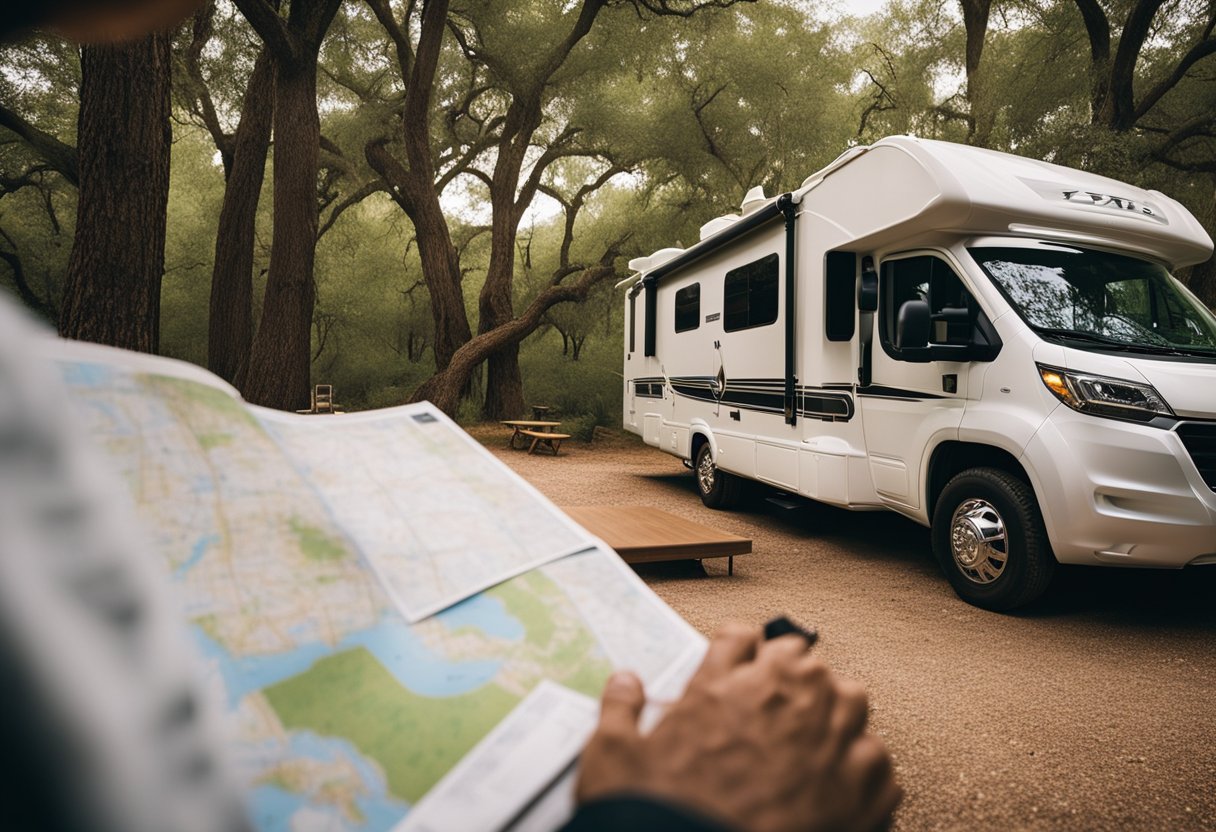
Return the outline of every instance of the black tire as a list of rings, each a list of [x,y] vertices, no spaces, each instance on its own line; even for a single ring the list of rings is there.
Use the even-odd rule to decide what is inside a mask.
[[[717,468],[713,461],[711,448],[708,442],[704,442],[699,448],[693,468],[694,479],[703,502],[707,507],[717,510],[726,510],[734,507],[740,499],[742,483],[741,479]]]
[[[985,610],[1006,611],[1031,603],[1045,592],[1051,580],[1056,563],[1033,491],[1026,482],[1003,470],[991,468],[977,468],[964,471],[950,480],[937,501],[932,520],[932,539],[934,552],[948,580],[962,599]],[[959,527],[957,540],[952,540],[955,524]],[[998,530],[1003,532],[1003,538],[997,537]]]

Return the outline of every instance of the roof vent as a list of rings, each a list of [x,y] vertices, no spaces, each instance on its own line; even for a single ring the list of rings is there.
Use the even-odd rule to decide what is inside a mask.
[[[739,215],[735,214],[729,214],[713,219],[701,226],[700,231],[700,239],[703,240],[731,225],[740,219]]]
[[[743,215],[748,215],[757,209],[767,201],[762,186],[756,186],[748,190],[741,205],[741,210]]]
[[[649,256],[633,258],[627,263],[630,270],[643,273],[649,271],[683,253],[684,249],[673,247],[656,250]]]
[[[684,249],[676,247],[669,247],[658,250],[650,255],[650,268],[653,268],[672,259],[678,255],[683,253]]]

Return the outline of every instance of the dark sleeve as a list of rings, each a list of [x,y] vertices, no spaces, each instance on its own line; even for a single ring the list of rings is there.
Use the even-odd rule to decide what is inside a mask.
[[[624,830],[628,832],[735,832],[734,828],[682,806],[651,797],[639,795],[627,795],[596,800],[580,806],[573,818],[562,827],[560,832],[618,832]]]

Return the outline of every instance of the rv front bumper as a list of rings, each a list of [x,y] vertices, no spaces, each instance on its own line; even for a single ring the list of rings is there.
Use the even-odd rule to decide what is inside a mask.
[[[1216,563],[1216,491],[1207,485],[1176,431],[1083,415],[1060,405],[1029,442],[1022,459],[1032,479],[1056,557],[1062,563],[1119,565],[1176,568],[1193,564]]]

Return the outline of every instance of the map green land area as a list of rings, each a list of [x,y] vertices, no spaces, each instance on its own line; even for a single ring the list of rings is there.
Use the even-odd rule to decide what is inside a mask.
[[[439,698],[419,696],[408,691],[362,646],[322,659],[304,673],[266,689],[264,694],[288,730],[309,730],[321,735],[346,738],[365,755],[375,761],[386,771],[389,793],[408,802],[416,802],[520,701],[500,687],[489,685],[468,694]]]
[[[264,689],[267,700],[286,729],[344,738],[384,770],[391,795],[415,803],[542,679],[551,679],[588,695],[596,696],[613,668],[559,586],[546,576],[534,571],[486,592],[484,602],[501,601],[503,612],[522,627],[521,637],[505,640],[490,635],[472,619],[449,629],[417,628],[443,652],[461,655],[465,661],[498,660],[502,663],[490,681],[466,693],[435,697],[413,693],[364,646],[346,650],[321,659],[304,672]]]

